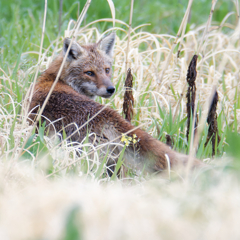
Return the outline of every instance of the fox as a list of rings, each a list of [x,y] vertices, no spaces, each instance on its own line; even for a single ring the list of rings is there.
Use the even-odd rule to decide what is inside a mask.
[[[70,45],[71,39],[66,37],[63,42],[63,47],[61,52],[43,73],[39,77],[33,91],[34,91],[30,104],[29,117],[31,121],[34,121],[40,107],[41,108],[55,80],[61,66],[64,58],[66,58],[59,79],[50,96],[41,116],[42,121],[52,122],[55,130],[62,133],[63,128],[67,137],[70,137],[71,141],[81,142],[89,132],[89,139],[93,144],[106,143],[110,142],[117,145],[111,149],[116,156],[119,156],[124,146],[123,142],[125,143],[124,162],[127,166],[133,166],[137,169],[145,168],[149,172],[159,172],[179,166],[186,166],[188,159],[187,155],[174,151],[164,143],[154,138],[146,132],[140,129],[135,127],[121,116],[118,112],[107,106],[102,105],[94,100],[96,96],[105,98],[109,98],[115,93],[115,88],[111,80],[112,76],[112,67],[114,59],[114,48],[116,37],[116,33],[112,32],[95,43],[81,45],[74,39]],[[193,167],[202,166],[203,162],[197,159],[193,159]],[[113,146],[114,144],[106,144],[106,146]],[[117,162],[117,158],[113,160]]]

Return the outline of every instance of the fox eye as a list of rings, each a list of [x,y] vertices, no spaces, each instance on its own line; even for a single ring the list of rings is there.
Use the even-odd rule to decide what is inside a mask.
[[[105,71],[108,75],[110,71],[110,68],[106,68]]]
[[[94,76],[95,75],[94,72],[90,71],[88,71],[84,73],[87,74],[89,76]]]

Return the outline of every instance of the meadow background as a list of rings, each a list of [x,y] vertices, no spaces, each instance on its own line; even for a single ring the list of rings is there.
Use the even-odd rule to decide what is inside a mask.
[[[134,111],[133,124],[141,127],[155,137],[164,141],[167,133],[173,138],[174,150],[195,154],[209,165],[209,169],[189,173],[172,171],[156,176],[142,173],[130,168],[127,173],[117,179],[115,173],[111,179],[106,173],[106,164],[107,158],[99,159],[98,151],[93,157],[88,154],[93,147],[86,141],[77,146],[65,141],[60,146],[44,135],[44,127],[36,134],[24,119],[26,114],[23,100],[37,72],[44,14],[44,1],[26,1],[1,0],[0,5],[0,168],[1,205],[0,214],[0,239],[174,239],[239,239],[238,217],[240,212],[239,174],[240,168],[240,84],[238,67],[240,63],[239,46],[240,37],[238,1],[222,0],[217,1],[208,31],[202,43],[202,39],[213,1],[204,0],[194,1],[182,37],[175,39],[188,5],[188,0],[154,1],[135,1],[132,22],[133,31],[130,38],[128,58],[133,72],[135,106]],[[73,24],[78,18],[86,1],[63,1],[61,21],[59,19],[59,1],[48,1],[44,39],[38,74],[46,68],[54,57],[61,49],[63,37],[70,35]],[[118,37],[116,43],[113,81],[116,87],[116,95],[110,100],[97,99],[100,103],[109,104],[121,114],[123,100],[128,26],[131,3],[126,0],[114,0],[116,18],[123,22],[116,21],[115,29]],[[201,132],[198,147],[192,148],[191,140],[186,141],[186,91],[185,84],[188,65],[193,55],[199,50],[197,88],[197,111],[199,115]],[[103,18],[112,18],[108,1],[92,1],[83,21],[77,37],[80,43],[94,42],[113,27],[112,21],[99,21]],[[208,128],[206,121],[207,106],[209,102],[213,86],[217,86],[219,101],[217,110],[220,141],[213,159],[211,144],[205,145]],[[175,46],[169,62],[167,59],[173,46]],[[79,156],[79,145],[82,149]],[[152,24],[139,26],[146,23]]]

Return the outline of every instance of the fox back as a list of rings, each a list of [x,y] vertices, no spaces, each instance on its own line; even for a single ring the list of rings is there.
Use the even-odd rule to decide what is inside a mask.
[[[113,56],[113,51],[115,39],[115,33],[112,33],[101,39],[98,43],[80,46],[78,43],[67,38],[64,40],[62,53],[52,62],[49,67],[39,78],[34,90],[33,97],[30,106],[31,111],[29,116],[33,121],[38,111],[38,107],[42,106],[56,77],[65,56],[67,60],[64,65],[58,81],[44,109],[42,116],[42,123],[45,119],[50,127],[61,133],[63,128],[68,137],[73,141],[81,142],[86,136],[88,131],[91,133],[89,139],[93,144],[113,142],[117,145],[111,149],[115,153],[111,154],[113,162],[117,162],[117,157],[123,148],[121,137],[124,136],[128,139],[132,139],[129,143],[125,151],[126,164],[136,166],[138,169],[144,166],[151,171],[160,171],[172,166],[185,165],[189,159],[186,155],[178,153],[172,150],[165,144],[155,139],[141,129],[137,129],[124,119],[115,111],[96,102],[92,99],[96,96],[107,98],[113,94],[115,89],[111,81]],[[194,159],[192,164],[195,166],[202,165],[201,161]],[[106,146],[111,148],[112,144]]]

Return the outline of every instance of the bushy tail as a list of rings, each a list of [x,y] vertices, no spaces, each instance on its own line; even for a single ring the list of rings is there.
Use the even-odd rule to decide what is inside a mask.
[[[131,133],[131,137],[135,143],[136,141],[137,143],[134,148],[134,142],[130,148],[127,153],[133,155],[135,159],[138,159],[139,163],[146,166],[149,170],[155,172],[164,170],[170,167],[171,168],[182,167],[186,166],[189,160],[189,156],[177,152],[171,149],[170,147],[154,138],[147,133],[140,129],[136,129]],[[197,167],[201,167],[205,165],[204,163],[197,159],[192,159],[192,168]]]

